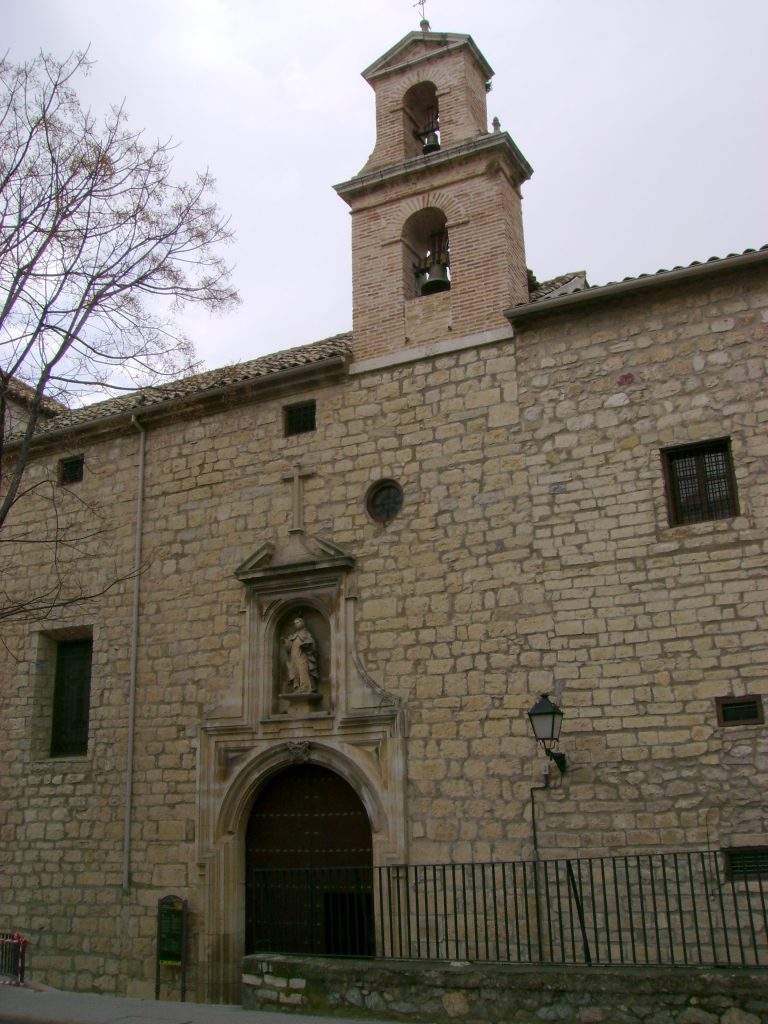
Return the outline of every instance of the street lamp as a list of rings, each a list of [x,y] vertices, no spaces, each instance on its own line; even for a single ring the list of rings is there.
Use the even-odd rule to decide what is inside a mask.
[[[559,741],[563,715],[562,710],[549,699],[549,695],[545,693],[541,695],[539,699],[527,713],[536,739],[542,746],[548,758],[555,763],[561,774],[565,773],[567,765],[566,756],[562,753],[552,749]]]

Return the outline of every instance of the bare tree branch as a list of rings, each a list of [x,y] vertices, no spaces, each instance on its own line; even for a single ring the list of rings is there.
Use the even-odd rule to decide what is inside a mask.
[[[101,122],[81,106],[73,83],[91,67],[87,52],[75,52],[62,61],[44,53],[22,66],[0,58],[0,532],[24,519],[23,503],[40,499],[39,489],[23,484],[48,397],[76,405],[88,397],[145,387],[195,368],[192,347],[172,319],[187,302],[223,311],[239,300],[229,281],[231,271],[219,252],[232,235],[213,198],[214,180],[207,170],[186,184],[172,179],[173,142],[149,142],[128,126],[125,108],[116,105]],[[60,526],[55,487],[49,492],[48,526],[40,537],[26,536],[23,544],[54,543],[53,570],[57,580],[23,608],[26,615],[89,597],[59,578],[59,546],[77,544],[71,528]],[[9,414],[19,382],[29,386],[21,428],[14,433],[12,458],[8,453]],[[92,523],[83,529],[83,538],[92,539]],[[0,604],[0,620],[13,613]]]

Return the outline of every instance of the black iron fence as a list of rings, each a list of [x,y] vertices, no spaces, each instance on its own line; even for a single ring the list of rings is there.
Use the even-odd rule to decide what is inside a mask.
[[[20,984],[24,983],[26,948],[29,942],[17,932],[0,932],[0,984]]]
[[[762,878],[726,873],[719,853],[698,851],[612,857],[509,862],[253,871],[248,919],[248,951],[419,959],[558,964],[697,965],[768,967],[768,883]]]

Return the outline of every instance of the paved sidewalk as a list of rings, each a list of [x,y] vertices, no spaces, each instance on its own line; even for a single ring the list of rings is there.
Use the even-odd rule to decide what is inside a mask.
[[[7,1022],[30,1024],[326,1024],[330,1021],[338,1022],[338,1018],[333,1018],[269,1012],[246,1011],[239,1007],[190,1003],[170,1002],[64,992],[56,990],[39,991],[2,985],[0,989],[0,1024]],[[364,1023],[345,1018],[345,1024],[360,1024]]]

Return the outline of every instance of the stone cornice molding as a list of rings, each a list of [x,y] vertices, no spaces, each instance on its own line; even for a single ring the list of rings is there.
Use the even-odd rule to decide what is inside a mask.
[[[533,173],[533,169],[507,132],[492,132],[430,154],[416,156],[404,161],[360,174],[333,187],[338,195],[346,201],[370,190],[415,175],[432,171],[446,164],[478,155],[493,154],[504,158],[512,170],[513,178],[518,185],[529,179]]]

